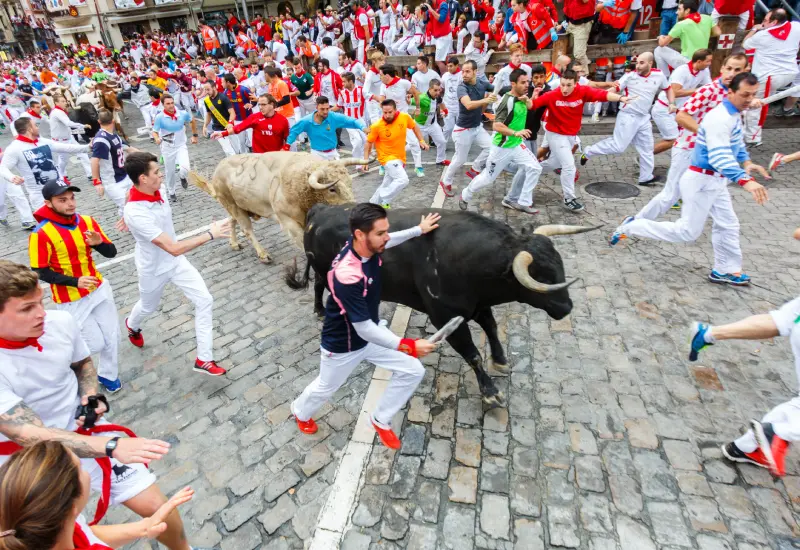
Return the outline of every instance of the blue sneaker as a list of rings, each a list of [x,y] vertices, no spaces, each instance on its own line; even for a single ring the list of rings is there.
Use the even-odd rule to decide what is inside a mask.
[[[622,227],[635,219],[634,216],[629,216],[624,219],[619,227],[613,232],[608,241],[610,246],[614,246],[621,240],[628,237],[623,233]]]
[[[98,380],[108,393],[115,393],[121,390],[121,382],[119,378],[113,381],[100,376],[98,376]]]
[[[689,355],[689,360],[694,361],[698,360],[699,352],[705,348],[714,344],[705,341],[705,335],[711,327],[707,324],[695,322],[693,323],[690,335],[690,345],[691,347]]]
[[[418,178],[421,178],[425,176],[424,170],[422,167],[419,167],[415,168],[415,173]]]
[[[718,272],[713,269],[708,278],[711,282],[721,284],[728,284],[736,286],[746,286],[750,284],[751,278],[747,275],[743,273],[738,275],[728,273],[724,274]]]

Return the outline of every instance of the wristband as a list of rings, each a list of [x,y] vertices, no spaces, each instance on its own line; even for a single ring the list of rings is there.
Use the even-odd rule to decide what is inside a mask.
[[[206,231],[210,237],[210,240],[214,240],[214,237],[211,231],[209,230]]]
[[[750,177],[739,180],[737,183],[742,187],[744,187],[747,183],[756,181],[752,178]]]
[[[416,340],[407,338],[402,338],[398,350],[399,351],[413,357],[418,357],[416,347]]]
[[[92,181],[93,186],[102,186],[102,181],[98,178],[93,178]]]

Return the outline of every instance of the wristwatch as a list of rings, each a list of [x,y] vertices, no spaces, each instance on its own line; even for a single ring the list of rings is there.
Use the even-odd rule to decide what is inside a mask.
[[[121,439],[117,436],[110,439],[106,445],[105,450],[106,457],[113,458],[113,452],[117,449],[118,440]]]

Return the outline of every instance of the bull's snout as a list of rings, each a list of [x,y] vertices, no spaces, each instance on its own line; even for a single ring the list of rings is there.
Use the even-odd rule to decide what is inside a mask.
[[[557,299],[551,301],[546,309],[546,311],[550,317],[556,320],[562,319],[571,313],[573,306],[572,300],[567,295],[565,299]]]

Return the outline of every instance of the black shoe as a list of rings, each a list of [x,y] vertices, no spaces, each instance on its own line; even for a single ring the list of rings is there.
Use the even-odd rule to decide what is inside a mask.
[[[188,189],[188,181],[186,178],[182,178],[180,179],[181,185],[185,190]]]
[[[465,212],[468,208],[468,202],[464,201],[463,199],[459,198],[458,204],[460,209]]]
[[[22,222],[21,226],[23,230],[32,230],[38,225],[34,222]]]
[[[169,197],[169,202],[171,203],[175,203],[177,202],[177,198],[175,194],[170,194]]]
[[[579,202],[575,198],[570,200],[565,200],[563,204],[564,208],[570,211],[575,212],[582,211],[586,207]]]
[[[581,166],[585,166],[589,159],[585,154],[582,154],[580,158],[580,164]]]
[[[639,182],[638,185],[643,186],[651,186],[662,181],[662,179],[660,176],[654,175],[651,179],[644,182]]]

